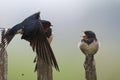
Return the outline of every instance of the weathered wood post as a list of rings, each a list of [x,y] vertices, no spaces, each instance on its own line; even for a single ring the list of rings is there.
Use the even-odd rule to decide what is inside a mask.
[[[37,68],[38,66],[37,72],[37,76],[38,76],[37,80],[53,80],[52,73],[52,67],[50,65],[43,63],[45,62],[41,59],[38,59],[37,62]],[[39,61],[38,62],[38,60],[39,60]]]
[[[7,61],[8,63],[7,53],[6,48],[5,50],[4,45],[0,44],[0,76],[0,80],[7,80],[7,72],[8,64]],[[5,29],[1,29],[1,42],[4,42],[2,37],[3,37],[5,33]],[[3,50],[2,52],[1,50],[2,48]],[[1,54],[2,54],[2,55],[1,56]]]
[[[93,54],[89,54],[84,56],[86,57],[85,60],[84,64],[85,74],[86,80],[97,80],[96,69],[95,64],[94,55]]]

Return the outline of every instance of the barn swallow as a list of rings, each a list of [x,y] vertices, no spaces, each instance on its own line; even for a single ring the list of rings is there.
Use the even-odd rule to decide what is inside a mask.
[[[83,39],[82,38],[81,42],[79,46],[82,52],[86,55],[89,54],[87,55],[92,54],[93,55],[98,51],[99,47],[98,41],[94,32],[92,31],[85,31],[83,37],[82,35]]]
[[[43,60],[46,64],[51,65],[54,67],[55,67],[55,69],[59,71],[59,68],[55,57],[52,49],[47,38],[49,38],[51,34],[52,31],[51,30],[50,26],[52,26],[50,22],[49,21],[41,20],[40,17],[40,13],[38,13],[40,12],[36,13],[23,20],[22,22],[16,25],[6,32],[6,33],[3,37],[3,45],[7,46],[16,34],[20,34],[22,35],[21,39],[23,39],[29,42],[31,47],[32,47],[33,51],[36,52],[37,56],[38,57]]]

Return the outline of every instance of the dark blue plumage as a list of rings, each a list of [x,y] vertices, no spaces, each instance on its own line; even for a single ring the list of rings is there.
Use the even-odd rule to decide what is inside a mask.
[[[22,24],[18,24],[16,25],[12,28],[10,30],[8,34],[10,35],[14,35],[17,34],[17,31],[23,28]]]
[[[47,37],[49,37],[51,35],[52,31],[51,27],[50,29],[51,23],[48,21],[44,20],[40,20],[40,16],[38,15],[41,13],[37,12],[39,13],[36,13],[25,19],[25,20],[18,24],[14,26],[14,27],[7,31],[7,32],[4,37],[5,45],[8,45],[9,43],[15,35],[16,34],[21,33],[19,34],[23,34],[22,35],[21,39],[23,39],[30,42],[30,46],[32,47],[33,51],[35,51],[37,53],[38,59],[38,60],[41,59],[47,64],[54,66],[56,69],[57,70],[59,71],[59,68],[53,52],[47,39]]]

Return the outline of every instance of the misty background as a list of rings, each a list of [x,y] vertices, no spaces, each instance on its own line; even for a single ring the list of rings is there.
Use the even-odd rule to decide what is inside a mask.
[[[3,28],[10,28],[17,24],[21,22],[27,17],[35,13],[41,11],[40,15],[41,19],[43,19],[51,21],[52,25],[53,25],[54,37],[53,41],[51,45],[58,62],[60,68],[60,72],[55,71],[53,67],[54,72],[53,76],[54,80],[84,80],[84,75],[85,77],[83,65],[85,57],[77,46],[79,41],[81,40],[81,36],[84,30],[91,30],[96,33],[98,39],[100,43],[100,48],[98,52],[95,56],[97,73],[98,80],[119,80],[120,78],[119,73],[120,75],[120,61],[119,63],[120,57],[119,51],[120,49],[120,1],[118,0],[1,0],[0,3],[0,27]],[[33,53],[31,48],[29,45],[29,43],[23,40],[20,40],[20,35],[15,36],[15,37],[7,48],[8,56],[8,80],[36,80],[36,73],[33,72],[35,64],[33,62],[34,56],[35,58],[35,53]],[[25,74],[22,77],[21,74]]]

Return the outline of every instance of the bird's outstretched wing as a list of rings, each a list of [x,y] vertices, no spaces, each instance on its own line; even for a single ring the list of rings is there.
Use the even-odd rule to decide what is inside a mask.
[[[23,27],[21,23],[20,23],[16,25],[10,29],[8,29],[6,33],[2,36],[2,42],[3,46],[7,47],[7,46],[13,38],[18,32],[18,31],[22,29]]]
[[[3,37],[2,43],[7,46],[13,38],[15,35],[16,34],[10,35],[9,36],[10,28],[5,34]]]
[[[21,24],[18,24],[16,25],[10,29],[10,28],[6,30],[8,31],[4,32],[6,33],[2,35],[2,38],[1,43],[2,49],[0,50],[1,52],[1,54],[8,45],[17,33],[19,30],[20,32],[22,28]]]
[[[0,55],[2,55],[2,54],[4,51],[4,50],[8,45],[15,35],[16,34],[10,35],[8,35],[8,34],[10,30],[9,28],[5,33],[5,34],[2,35],[2,37],[1,44],[0,44],[2,48],[1,47],[0,53],[2,53]]]
[[[46,64],[54,66],[56,69],[57,70],[59,71],[59,68],[56,60],[54,54],[50,45],[47,39],[47,37],[43,29],[43,26],[42,26],[40,21],[36,22],[36,23],[34,27],[35,27],[34,31],[35,30],[33,33],[34,35],[31,39],[30,41],[29,39],[30,43],[30,44],[34,52],[35,51],[37,53],[37,57],[38,61],[40,59],[42,59]]]

